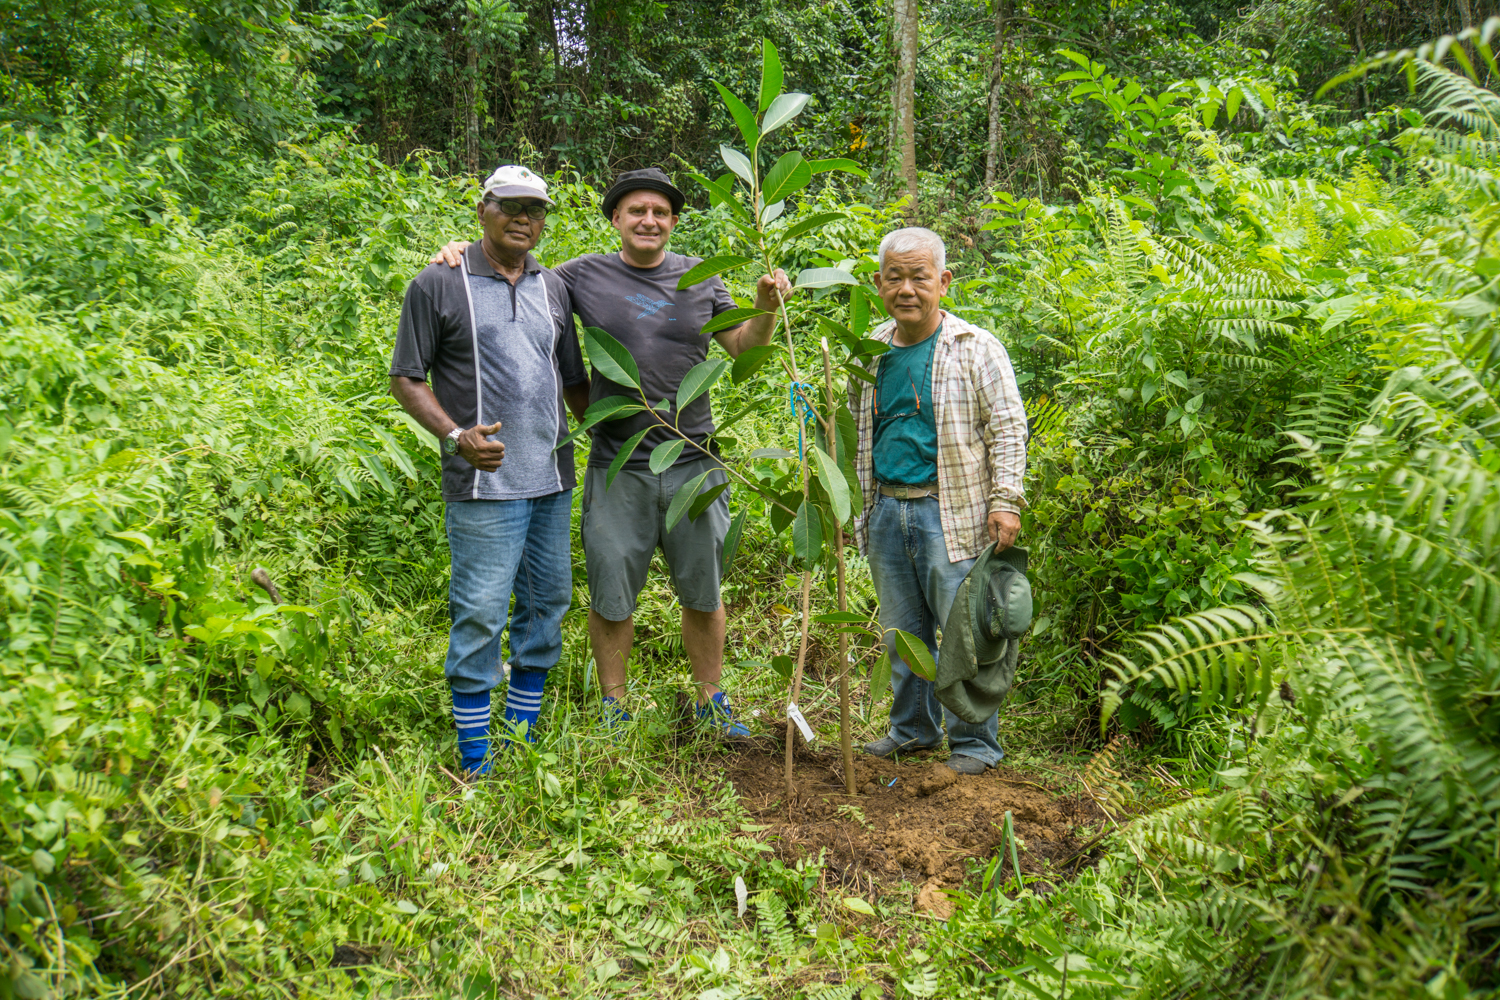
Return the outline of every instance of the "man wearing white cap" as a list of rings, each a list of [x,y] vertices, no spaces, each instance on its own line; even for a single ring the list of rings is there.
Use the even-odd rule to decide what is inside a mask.
[[[561,620],[572,600],[569,528],[574,474],[572,448],[556,448],[567,432],[565,404],[580,419],[588,404],[589,382],[572,320],[572,302],[563,280],[532,257],[551,204],[544,180],[524,166],[501,166],[486,181],[477,213],[484,237],[466,248],[459,268],[427,266],[407,288],[390,370],[390,390],[407,412],[442,442],[442,487],[451,555],[450,608],[452,622],[445,671],[450,687],[462,766],[472,774],[488,771],[490,694],[502,679],[501,641],[512,595],[516,605],[509,622],[511,668],[504,721],[531,740],[547,672],[561,657]]]

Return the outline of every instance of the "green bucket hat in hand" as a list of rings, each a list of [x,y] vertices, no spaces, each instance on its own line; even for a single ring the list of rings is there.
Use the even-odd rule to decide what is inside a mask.
[[[988,545],[959,587],[945,624],[935,679],[937,699],[958,717],[972,724],[982,723],[995,714],[1011,688],[1017,663],[1020,638],[1031,625],[1033,610],[1032,592],[1027,575],[1028,550],[1014,546],[998,554]]]

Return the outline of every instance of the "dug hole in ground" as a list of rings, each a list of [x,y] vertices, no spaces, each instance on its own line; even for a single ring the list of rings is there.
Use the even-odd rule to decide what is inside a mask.
[[[1058,795],[1033,776],[1002,764],[978,776],[960,775],[946,766],[946,749],[890,761],[855,752],[857,796],[846,795],[841,755],[837,746],[807,745],[799,734],[794,749],[796,795],[789,808],[784,788],[784,743],[771,736],[716,746],[700,745],[702,758],[715,760],[751,815],[766,827],[759,834],[786,864],[824,854],[824,888],[838,887],[871,899],[916,890],[915,909],[946,919],[952,906],[944,891],[964,888],[978,892],[983,868],[1004,849],[1004,815],[1011,812],[1023,875],[1037,878],[1029,887],[1043,893],[1075,871],[1083,843],[1074,831],[1104,819],[1096,805],[1085,795]],[[773,732],[784,732],[784,721],[770,723]]]

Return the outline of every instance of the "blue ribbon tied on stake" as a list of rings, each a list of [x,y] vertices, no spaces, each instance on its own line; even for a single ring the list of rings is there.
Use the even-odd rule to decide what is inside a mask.
[[[807,397],[807,392],[816,391],[816,387],[810,383],[800,382],[792,382],[789,386],[789,409],[794,417],[800,416],[798,427],[799,435],[799,459],[805,460],[804,428],[807,423],[814,419],[815,413]]]

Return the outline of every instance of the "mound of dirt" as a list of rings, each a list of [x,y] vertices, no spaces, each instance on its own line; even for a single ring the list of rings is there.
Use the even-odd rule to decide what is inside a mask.
[[[965,879],[969,858],[986,862],[1000,850],[1004,813],[1010,810],[1014,820],[1023,872],[1045,875],[1047,861],[1067,858],[1081,846],[1073,828],[1095,818],[1091,802],[1056,797],[1028,777],[1002,766],[979,776],[960,775],[945,766],[946,755],[895,762],[855,753],[856,785],[863,793],[851,797],[844,793],[842,762],[836,748],[818,752],[799,746],[795,765],[796,795],[788,811],[781,750],[759,746],[728,757],[725,771],[747,809],[764,825],[784,862],[815,855],[826,847],[832,873],[850,889],[891,879],[921,884],[930,900],[942,886],[957,886]],[[931,909],[943,917],[941,904]]]

